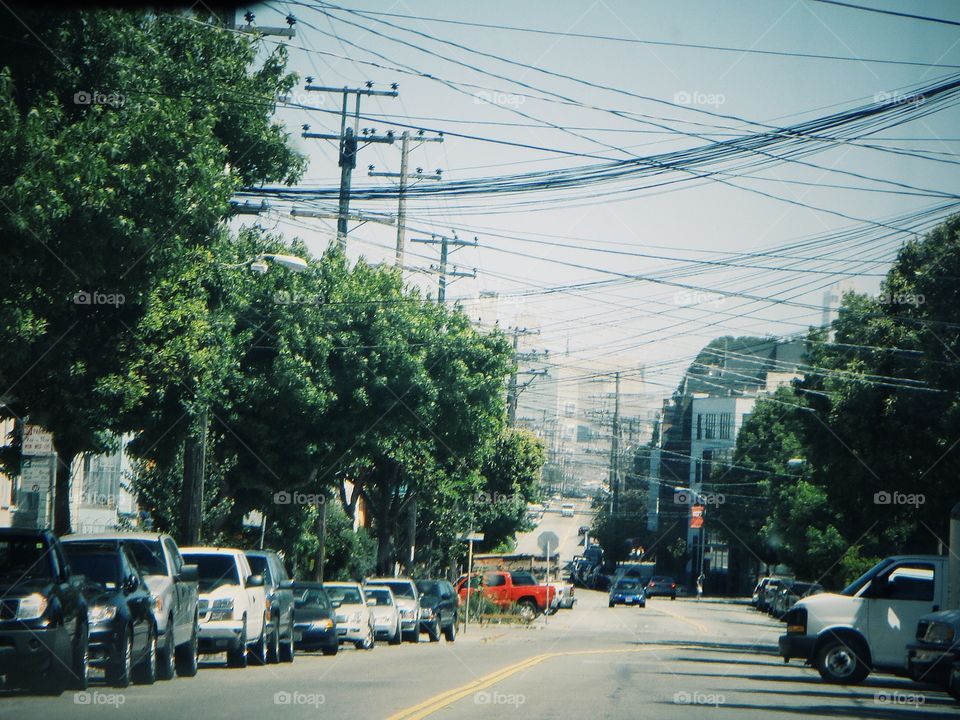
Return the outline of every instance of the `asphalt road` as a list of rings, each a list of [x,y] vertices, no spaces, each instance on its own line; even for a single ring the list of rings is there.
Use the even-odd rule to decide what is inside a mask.
[[[417,718],[623,718],[714,718],[725,720],[818,717],[875,719],[957,717],[959,712],[948,695],[895,678],[877,676],[858,687],[826,686],[815,672],[798,664],[784,665],[774,652],[781,625],[743,605],[705,601],[652,599],[645,608],[607,608],[604,594],[582,591],[577,607],[528,626],[472,627],[453,644],[444,641],[360,651],[345,647],[335,658],[300,654],[293,664],[232,670],[207,662],[197,677],[117,690],[95,684],[87,694],[47,698],[8,693],[0,698],[0,718],[101,720],[118,717],[213,720],[258,717],[302,719],[339,718],[410,720]]]
[[[549,531],[556,533],[559,539],[559,549],[561,564],[572,559],[574,555],[581,554],[583,547],[580,543],[582,538],[577,531],[581,525],[592,525],[593,513],[589,508],[589,500],[563,500],[575,504],[575,513],[573,517],[562,517],[560,513],[560,502],[554,502],[546,512],[536,528],[530,532],[518,534],[517,538],[516,553],[538,554],[542,553],[537,543],[537,539],[542,532]]]

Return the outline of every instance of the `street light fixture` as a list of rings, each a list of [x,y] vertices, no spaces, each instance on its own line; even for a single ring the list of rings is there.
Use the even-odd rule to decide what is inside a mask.
[[[234,265],[228,266],[237,268],[248,267],[252,271],[259,274],[265,274],[269,269],[269,265],[267,261],[273,262],[293,272],[303,272],[308,268],[308,264],[306,260],[298,256],[274,253],[261,254],[250,260]]]

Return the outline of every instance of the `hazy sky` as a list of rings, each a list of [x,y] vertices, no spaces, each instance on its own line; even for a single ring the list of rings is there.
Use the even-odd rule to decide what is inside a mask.
[[[399,98],[364,98],[361,127],[402,130],[397,123],[543,148],[532,149],[456,137],[424,145],[411,154],[411,168],[443,169],[444,182],[580,166],[701,146],[762,130],[744,121],[781,127],[893,97],[901,98],[912,120],[859,140],[819,145],[799,163],[780,161],[759,169],[717,164],[710,178],[672,171],[663,187],[640,189],[627,183],[503,196],[416,199],[409,202],[409,239],[429,231],[478,238],[480,247],[460,249],[452,258],[460,269],[477,269],[477,277],[451,285],[447,298],[469,301],[490,290],[503,296],[501,325],[521,324],[542,330],[527,346],[565,351],[582,371],[648,365],[647,378],[668,393],[693,354],[711,338],[726,334],[786,335],[819,321],[823,289],[841,279],[873,293],[906,233],[884,232],[870,223],[945,204],[960,186],[955,154],[960,144],[960,115],[952,99],[937,110],[903,89],[932,83],[960,70],[960,34],[958,27],[799,0],[628,2],[343,2],[341,8],[411,16],[357,15],[315,3],[269,3],[253,7],[260,25],[281,25],[287,12],[298,18],[296,39],[289,41],[291,69],[326,86],[360,86],[369,79],[380,90],[399,82]],[[332,114],[287,107],[278,112],[311,162],[303,186],[333,189],[340,182],[334,143],[300,138],[300,124],[309,123],[312,131],[337,132],[340,120]],[[261,224],[304,238],[319,254],[333,237],[334,221],[289,219],[290,204],[275,204],[279,211],[260,218]],[[392,259],[396,231],[391,227],[369,224],[350,230],[349,253],[376,261]],[[399,171],[399,146],[371,145],[360,152],[353,187],[381,186],[395,181],[367,178],[366,167]],[[948,0],[916,2],[861,0],[862,4],[959,21],[960,4]],[[927,66],[781,56],[655,45],[640,40],[935,64]],[[437,262],[436,248],[408,243],[409,281],[435,291],[436,277],[415,271]],[[339,96],[298,91],[294,101],[321,109],[339,110]],[[856,228],[868,233],[806,248],[785,246]],[[355,202],[352,209],[393,214],[395,202]],[[503,25],[548,30],[562,35],[514,32]],[[437,22],[439,18],[496,26],[483,28]],[[571,33],[613,36],[634,41],[573,37]],[[649,278],[669,279],[690,288],[653,283]],[[592,286],[544,291],[553,287],[601,282]],[[584,82],[547,75],[535,68],[576,78]],[[482,51],[531,68],[483,56]],[[740,252],[768,255],[730,258]]]

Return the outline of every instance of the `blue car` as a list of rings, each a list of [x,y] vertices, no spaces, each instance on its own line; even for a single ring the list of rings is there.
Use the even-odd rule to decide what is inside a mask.
[[[628,605],[635,605],[642,608],[646,606],[646,594],[644,586],[639,580],[629,579],[622,579],[615,584],[610,591],[609,600],[609,608],[619,604]]]

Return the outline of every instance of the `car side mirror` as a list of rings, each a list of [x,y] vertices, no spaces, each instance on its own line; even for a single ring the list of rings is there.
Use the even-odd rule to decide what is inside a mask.
[[[246,582],[247,587],[264,587],[264,579],[262,575],[256,574],[258,575],[251,575],[247,577]]]
[[[282,590],[292,590],[294,585],[294,581],[295,580],[291,579],[281,581],[278,585],[278,588]]]
[[[343,601],[337,600],[334,601],[332,601],[332,607],[336,609],[337,608],[341,607]]]
[[[198,567],[197,565],[184,565],[179,573],[176,577],[176,581],[187,582],[198,582],[199,578]]]
[[[127,577],[123,583],[123,593],[128,594],[135,592],[140,586],[140,579],[134,574],[132,574]]]

